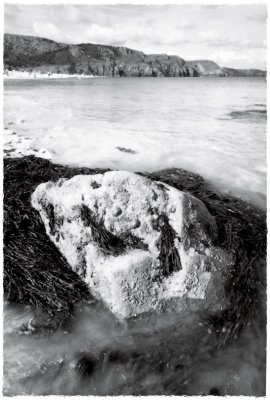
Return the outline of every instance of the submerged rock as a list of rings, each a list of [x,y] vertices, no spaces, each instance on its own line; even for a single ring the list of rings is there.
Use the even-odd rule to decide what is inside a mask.
[[[71,266],[86,282],[95,296],[103,301],[118,318],[128,318],[150,310],[172,305],[178,309],[189,309],[215,311],[226,308],[225,283],[230,271],[232,260],[228,252],[214,245],[217,234],[217,227],[214,219],[201,201],[190,195],[161,182],[156,182],[130,172],[119,171],[89,176],[78,175],[68,180],[62,179],[54,183],[50,182],[39,185],[32,196],[32,206],[39,211],[49,237],[65,257]]]
[[[92,356],[88,354],[85,354],[80,357],[75,366],[75,368],[81,376],[81,377],[86,378],[92,375],[95,369],[97,364],[97,360]]]

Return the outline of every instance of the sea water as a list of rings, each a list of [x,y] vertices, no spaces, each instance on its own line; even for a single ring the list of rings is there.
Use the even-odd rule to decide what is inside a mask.
[[[259,78],[230,78],[150,79],[146,78],[104,79],[78,80],[11,80],[5,82],[4,121],[7,131],[29,139],[34,147],[48,152],[54,162],[70,165],[119,169],[152,171],[169,167],[182,167],[200,174],[221,190],[230,191],[264,208],[266,175],[265,144],[266,122],[266,80]],[[202,316],[193,314],[157,316],[130,324],[122,324],[101,304],[76,304],[73,318],[65,328],[55,333],[18,334],[22,325],[27,324],[34,314],[30,307],[8,304],[4,305],[4,395],[49,395],[139,395],[169,394],[202,395],[214,392],[223,395],[265,395],[265,337],[263,328],[264,320],[256,319],[246,328],[238,340],[224,349],[216,350],[216,335],[205,325]],[[86,356],[94,362],[88,366],[88,373],[78,367],[79,360]]]
[[[36,148],[44,148],[52,153],[52,161],[66,165],[96,167],[135,171],[152,171],[172,167],[180,167],[198,173],[221,190],[232,192],[265,208],[266,181],[266,78],[246,78],[239,78],[122,78],[58,79],[51,80],[41,79],[9,80],[4,83],[4,124],[17,133],[34,139]]]

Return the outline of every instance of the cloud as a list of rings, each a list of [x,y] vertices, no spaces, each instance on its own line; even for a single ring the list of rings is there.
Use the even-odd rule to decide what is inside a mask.
[[[60,29],[50,22],[34,22],[33,25],[34,32],[39,36],[44,37],[48,37],[48,36],[56,38],[60,33]]]
[[[90,42],[103,44],[104,43],[111,45],[115,44],[116,45],[124,45],[126,42],[127,37],[126,36],[125,32],[118,24],[112,27],[104,26],[96,24],[92,24],[92,25],[88,27],[85,31],[85,34],[87,38],[88,38]]]
[[[266,41],[257,39],[251,40],[247,38],[239,37],[235,38],[235,37],[222,34],[217,34],[217,32],[212,30],[213,31],[200,32],[199,35],[201,42],[209,46],[218,47],[226,47],[226,46],[238,48],[248,48],[253,47],[258,48],[265,47],[266,45]]]
[[[191,29],[196,28],[196,24],[192,22],[191,22],[186,18],[182,18],[179,22],[176,27],[178,29]]]
[[[212,4],[214,5],[202,5],[201,7],[204,9],[215,9],[219,7],[219,5],[218,5]]]
[[[133,27],[125,25],[116,24],[112,26],[93,24],[87,27],[84,33],[86,37],[90,42],[104,44],[123,46],[128,46],[128,43],[136,43],[138,47],[142,42],[155,45],[162,46],[168,45],[171,46],[181,43],[187,43],[188,41],[186,35],[178,30],[172,29],[169,31],[160,29],[160,27],[153,24],[151,25],[147,23]]]
[[[263,69],[266,61],[266,53],[264,50],[260,50],[250,49],[244,52],[240,52],[236,50],[226,50],[220,49],[210,55],[210,58],[216,62],[222,67],[226,67],[243,68],[259,68]],[[257,64],[259,59],[261,66]]]
[[[157,22],[157,21],[156,19],[152,17],[153,18],[149,18],[144,21],[144,24],[152,27],[155,26],[156,26]]]
[[[253,21],[261,23],[266,23],[267,19],[267,14],[261,15],[258,14],[256,15],[247,16],[247,20]]]
[[[186,45],[189,41],[189,40],[183,32],[172,30],[169,34],[164,34],[159,31],[156,32],[153,36],[149,38],[149,43],[161,46],[173,46],[185,43]]]

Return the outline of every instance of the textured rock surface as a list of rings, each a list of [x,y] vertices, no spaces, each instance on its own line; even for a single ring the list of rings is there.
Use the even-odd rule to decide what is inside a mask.
[[[210,60],[196,60],[194,61],[188,61],[188,64],[193,67],[196,68],[201,76],[220,76],[225,77],[223,76],[228,76],[228,74],[224,72],[223,67],[222,69],[219,65],[214,62]]]
[[[157,54],[147,55],[143,52],[134,50],[124,47],[120,47],[92,44],[90,43],[86,44],[70,45],[51,41],[43,38],[19,35],[4,34],[4,61],[5,69],[10,70],[17,70],[31,72],[37,72],[45,74],[81,74],[101,76],[111,76],[118,77],[131,76],[138,77],[187,76],[198,76],[197,69],[185,63],[183,59],[177,56],[169,56],[165,54]]]
[[[79,175],[67,180],[61,179],[55,183],[50,182],[39,185],[32,196],[32,204],[40,213],[48,235],[64,255],[73,269],[83,277],[96,297],[104,301],[111,310],[120,318],[127,318],[154,308],[164,307],[170,303],[178,309],[205,309],[212,311],[226,307],[224,284],[229,273],[231,261],[227,252],[213,245],[217,232],[215,220],[209,213],[203,203],[194,197],[160,182],[154,182],[133,173],[120,171],[88,176]]]

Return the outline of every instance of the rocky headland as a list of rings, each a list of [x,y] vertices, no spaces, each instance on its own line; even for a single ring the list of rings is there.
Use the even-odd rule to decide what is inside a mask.
[[[210,76],[266,76],[266,71],[254,70],[249,69],[239,70],[228,68],[222,68],[212,61],[208,60],[186,61],[182,58],[176,55],[158,54],[146,54],[142,52],[123,47],[110,46],[87,43],[72,45],[57,42],[39,37],[10,34],[4,34],[4,66],[5,74],[8,75],[9,71],[16,71],[29,73],[33,76],[36,75],[75,75],[123,77],[187,77]]]
[[[246,77],[252,76],[255,77],[262,77],[266,76],[266,71],[264,71],[257,69],[239,69],[227,68],[223,68],[223,70],[228,76],[239,77],[239,76]]]
[[[201,77],[202,76],[221,76],[219,77],[231,76],[225,72],[224,69],[214,62],[210,60],[196,60],[194,61],[187,61],[189,65],[193,66],[192,67],[197,69]]]

